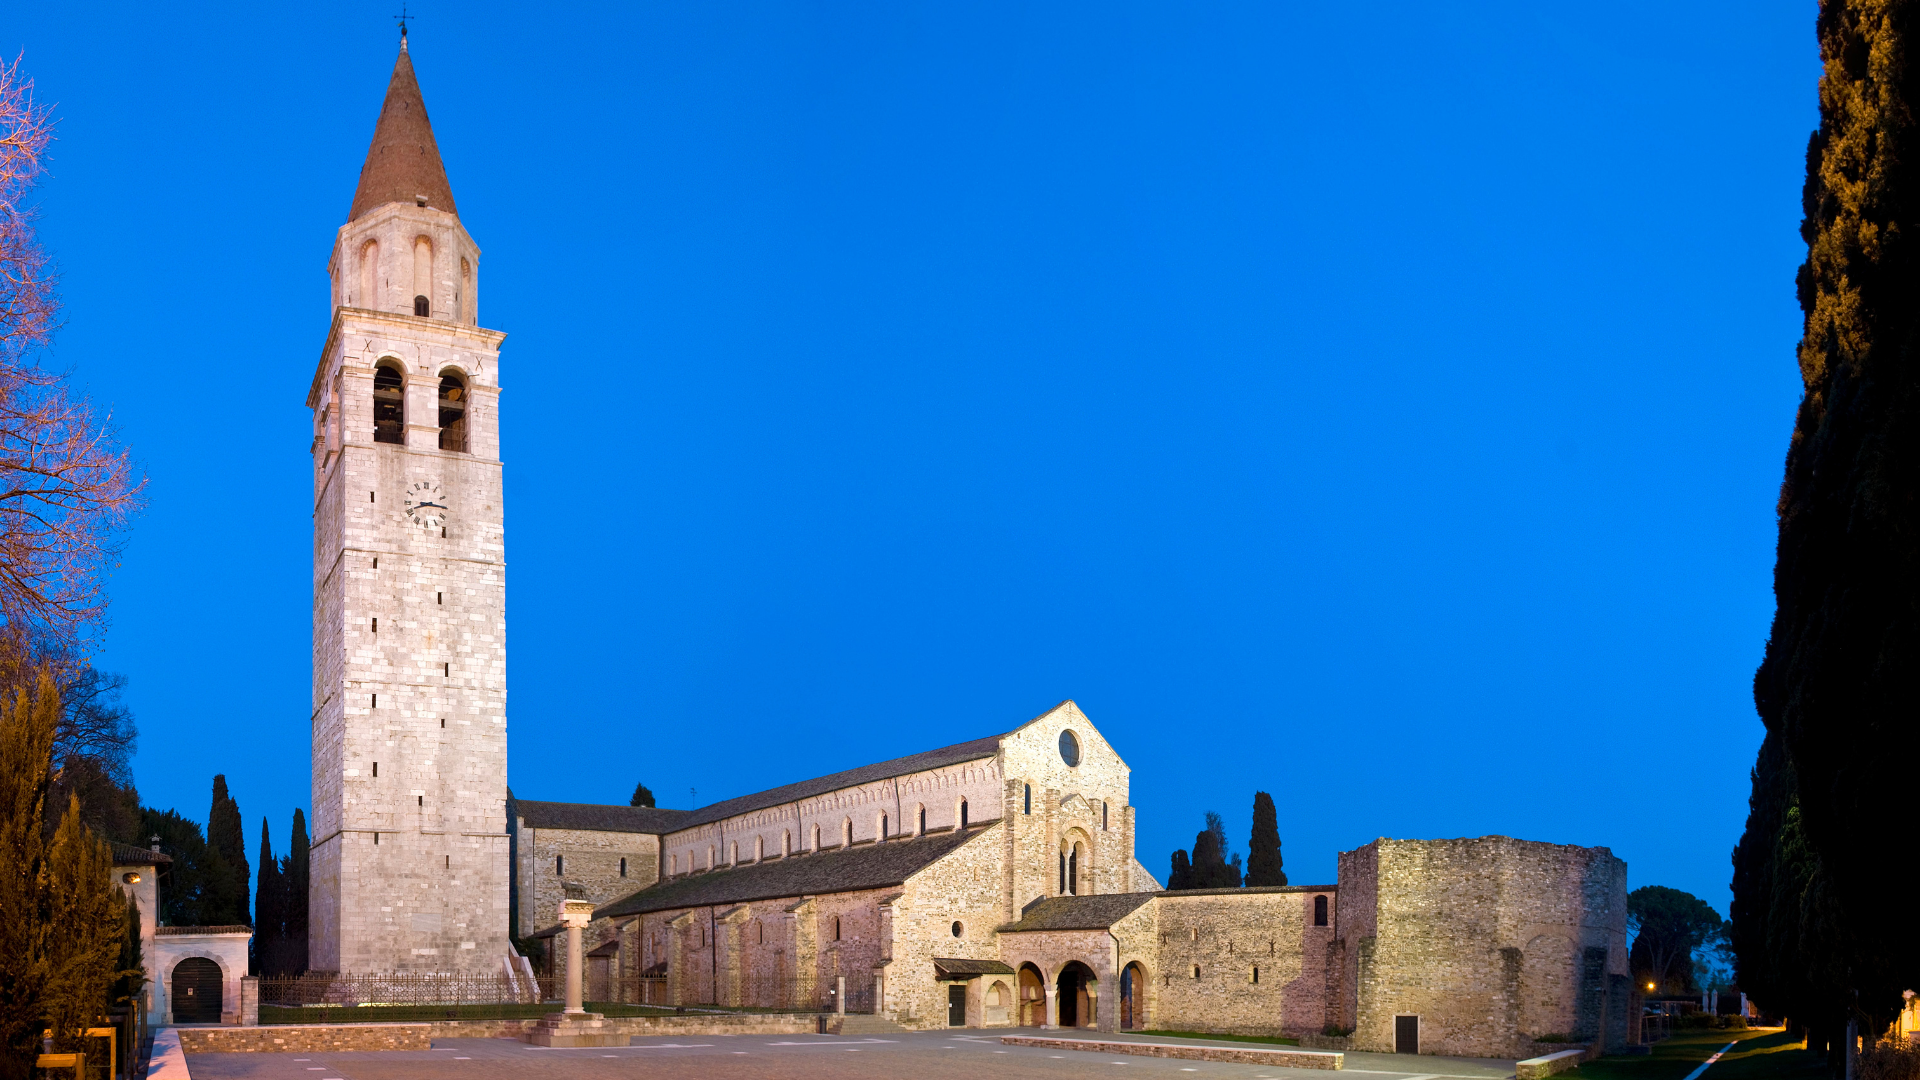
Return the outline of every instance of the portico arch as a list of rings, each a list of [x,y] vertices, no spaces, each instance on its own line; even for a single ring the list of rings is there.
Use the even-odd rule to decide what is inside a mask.
[[[1055,979],[1057,1023],[1061,1028],[1096,1027],[1098,1020],[1097,1012],[1098,978],[1092,968],[1080,961],[1072,960],[1062,965]]]
[[[1121,1030],[1138,1030],[1148,1028],[1147,1018],[1149,1011],[1147,1001],[1152,983],[1144,965],[1138,961],[1131,961],[1123,967],[1119,987],[1119,1005],[1118,1025]]]
[[[1045,998],[1045,979],[1037,966],[1030,962],[1019,965],[1016,978],[1017,1008],[1015,1022],[1022,1027],[1042,1027],[1048,1023]]]

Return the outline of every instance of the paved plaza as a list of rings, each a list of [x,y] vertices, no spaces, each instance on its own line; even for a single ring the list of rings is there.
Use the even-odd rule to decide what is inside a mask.
[[[830,1080],[976,1080],[985,1074],[1003,1080],[1113,1074],[1131,1079],[1192,1080],[1208,1076],[1272,1080],[1329,1077],[1326,1071],[1184,1060],[1002,1045],[999,1033],[954,1028],[951,1032],[918,1032],[880,1038],[803,1035],[729,1035],[644,1038],[627,1047],[579,1049],[540,1048],[509,1039],[438,1039],[429,1051],[193,1054],[187,1057],[193,1080],[498,1080],[538,1074],[597,1080],[696,1076],[703,1080],[764,1080],[769,1077]],[[1511,1061],[1348,1053],[1344,1072],[1371,1080],[1503,1080],[1514,1075]],[[1018,1034],[1247,1047],[1271,1044],[1160,1039],[1107,1033],[1019,1029]]]

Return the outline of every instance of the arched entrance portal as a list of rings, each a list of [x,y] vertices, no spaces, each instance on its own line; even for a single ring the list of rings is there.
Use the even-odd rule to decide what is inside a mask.
[[[1045,1006],[1044,983],[1040,972],[1032,963],[1021,965],[1017,976],[1018,994],[1016,1024],[1025,1027],[1039,1027],[1045,1024]]]
[[[172,1010],[175,1023],[218,1023],[222,1020],[223,1000],[223,979],[220,967],[212,960],[202,957],[191,957],[181,961],[174,969],[172,976]]]
[[[1123,970],[1120,983],[1120,1027],[1124,1030],[1142,1029],[1146,1027],[1144,1000],[1147,987],[1146,974],[1142,966],[1136,962],[1127,965]]]
[[[1056,982],[1059,1027],[1096,1027],[1097,978],[1092,970],[1084,964],[1073,960],[1063,968]]]

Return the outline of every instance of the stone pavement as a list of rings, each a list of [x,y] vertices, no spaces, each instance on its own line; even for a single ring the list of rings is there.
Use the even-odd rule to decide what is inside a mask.
[[[1002,1045],[1000,1034],[1041,1034],[1037,1029],[956,1029],[888,1037],[729,1035],[642,1038],[629,1047],[568,1049],[537,1047],[507,1039],[437,1039],[431,1051],[194,1054],[187,1057],[193,1080],[515,1080],[534,1074],[593,1080],[639,1080],[696,1075],[702,1080],[760,1080],[769,1076],[799,1080],[979,1080],[984,1070],[996,1080],[1045,1080],[1107,1073],[1133,1080],[1198,1080],[1205,1076],[1258,1080],[1329,1080],[1325,1071],[1125,1056]],[[1345,1071],[1368,1080],[1504,1080],[1514,1075],[1512,1061],[1347,1053]],[[1107,1041],[1170,1042],[1165,1038],[1086,1032]],[[1208,1040],[1178,1040],[1199,1045],[1244,1046],[1270,1045]]]

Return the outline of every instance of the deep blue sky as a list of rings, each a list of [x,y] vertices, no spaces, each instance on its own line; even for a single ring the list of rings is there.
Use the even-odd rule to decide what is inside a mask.
[[[1132,765],[1142,859],[1157,875],[1216,808],[1243,849],[1254,789],[1275,792],[1292,880],[1330,881],[1336,852],[1382,837],[1516,836],[1613,847],[1637,884],[1684,887],[1722,907],[1759,730],[1749,692],[1771,614],[1772,512],[1794,406],[1798,195],[1818,71],[1811,0],[1178,5],[421,3],[414,56],[463,219],[483,249],[481,322],[509,332],[502,365],[508,494],[511,784],[526,798],[623,802],[639,778],[679,807],[1005,730],[1074,697]],[[227,774],[253,834],[308,800],[310,497],[304,395],[329,321],[326,258],[351,197],[394,57],[393,2],[318,5],[14,5],[0,34],[63,117],[42,232],[64,269],[68,322],[52,354],[112,415],[153,482],[117,575],[102,665],[130,676],[144,799],[204,818],[212,773]]]

